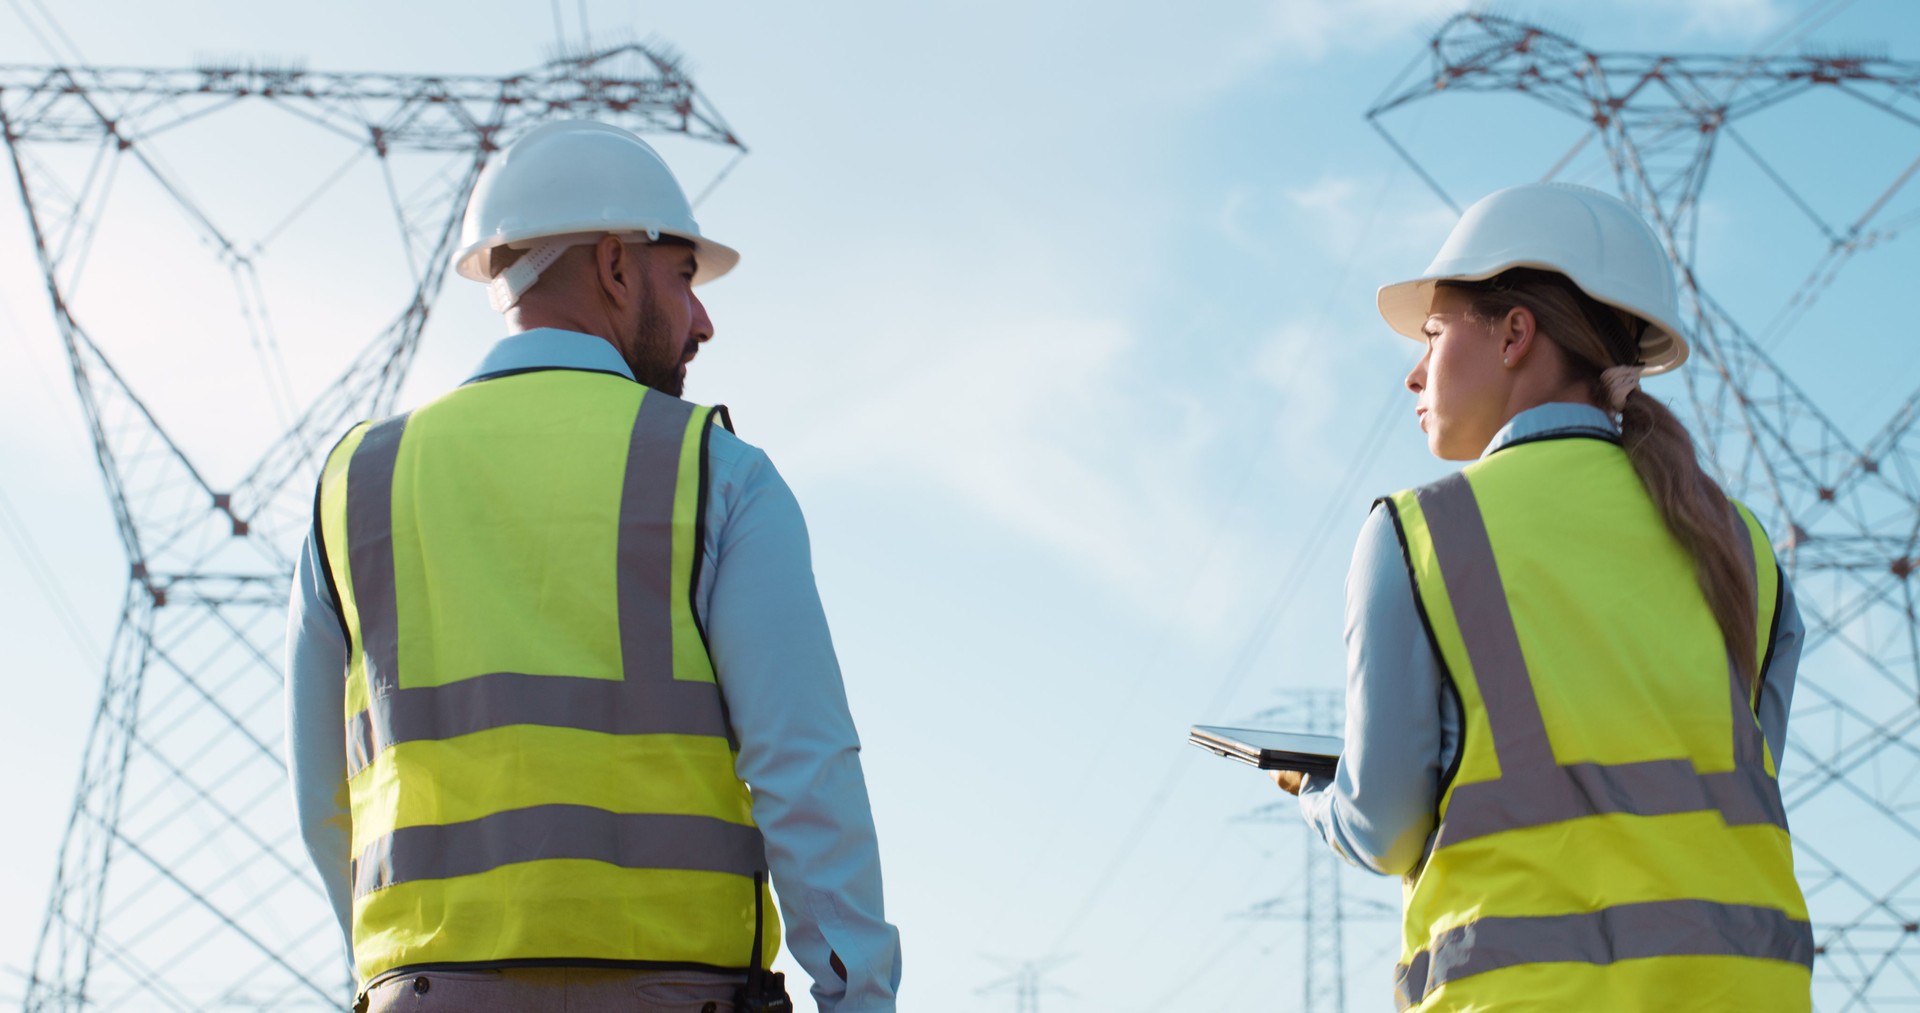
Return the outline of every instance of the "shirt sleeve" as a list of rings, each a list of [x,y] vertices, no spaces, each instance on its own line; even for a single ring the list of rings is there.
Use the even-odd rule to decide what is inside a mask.
[[[1384,507],[1376,506],[1362,528],[1347,578],[1345,632],[1348,668],[1344,747],[1334,779],[1308,778],[1299,793],[1302,811],[1309,825],[1348,861],[1382,875],[1405,875],[1419,865],[1435,822],[1444,757],[1457,751],[1457,720],[1451,723],[1452,736],[1445,734],[1447,707],[1452,703],[1414,603],[1412,586],[1391,518]]]
[[[798,502],[764,454],[716,431],[713,446],[734,459],[716,463],[710,521],[718,536],[709,540],[711,581],[706,618],[709,648],[740,746],[735,770],[752,789],[752,812],[766,839],[767,855],[785,921],[787,948],[814,980],[813,995],[822,1013],[893,1012],[902,969],[898,933],[885,919],[877,839],[859,758],[859,743],[811,567],[809,540]],[[845,968],[844,983],[833,958]]]
[[[1779,615],[1773,638],[1771,657],[1763,674],[1758,703],[1758,719],[1770,753],[1775,762],[1776,776],[1784,766],[1788,721],[1798,666],[1805,642],[1805,630],[1791,583],[1782,569]]]
[[[351,953],[351,900],[350,877],[351,827],[346,768],[344,684],[348,645],[317,558],[315,541],[310,534],[297,558],[289,605],[286,680],[286,755],[299,831],[338,919],[343,936]]]

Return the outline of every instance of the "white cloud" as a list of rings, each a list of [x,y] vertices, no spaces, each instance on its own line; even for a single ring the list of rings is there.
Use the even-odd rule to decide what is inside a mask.
[[[1750,38],[1778,27],[1784,19],[1784,13],[1778,0],[1690,0],[1686,5],[1673,5],[1669,0],[1632,0],[1636,5],[1671,12],[1678,6],[1684,9],[1687,16],[1681,27],[1681,32],[1742,38]]]
[[[1207,601],[1170,602],[1170,583],[1188,578],[1196,553],[1237,536],[1222,528],[1203,451],[1210,442],[1215,414],[1139,377],[1137,339],[1117,320],[1032,316],[967,323],[966,333],[947,336],[938,355],[902,364],[895,374],[865,386],[876,393],[850,401],[783,456],[782,466],[817,481],[851,473],[885,474],[936,487],[946,500],[968,504],[1019,535],[1098,575],[1147,611],[1165,614],[1172,604],[1196,633],[1214,632],[1248,584],[1237,564],[1220,565],[1196,588]]]
[[[1403,173],[1393,172],[1376,176],[1324,175],[1302,186],[1281,191],[1298,225],[1297,234],[1340,262],[1353,259],[1357,269],[1375,271],[1384,266],[1385,274],[1399,274],[1422,267],[1457,220],[1457,215]]]
[[[1441,19],[1462,9],[1461,0],[1273,0],[1222,63],[1234,73],[1281,58],[1315,63],[1336,52],[1367,52],[1385,46],[1403,45],[1422,29],[1438,24]]]
[[[1234,250],[1249,257],[1270,269],[1280,269],[1281,263],[1274,251],[1270,238],[1257,228],[1250,221],[1257,213],[1263,191],[1258,187],[1243,184],[1231,187],[1220,200],[1214,221],[1216,230]]]
[[[1331,382],[1337,373],[1331,366],[1334,361],[1345,359],[1336,344],[1302,323],[1285,324],[1260,346],[1252,365],[1254,375],[1274,391],[1291,427],[1306,431],[1320,430],[1335,414],[1335,409],[1343,399],[1337,385]]]

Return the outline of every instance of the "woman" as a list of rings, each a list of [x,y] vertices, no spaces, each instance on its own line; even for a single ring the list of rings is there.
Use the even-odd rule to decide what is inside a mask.
[[[1349,578],[1347,751],[1334,780],[1275,778],[1300,796],[1305,817],[1347,859],[1404,880],[1403,950],[1395,976],[1399,1010],[1808,1009],[1813,945],[1776,780],[1802,627],[1764,532],[1699,469],[1688,432],[1667,408],[1638,388],[1641,375],[1675,369],[1686,357],[1671,269],[1656,236],[1628,205],[1588,188],[1536,183],[1500,191],[1470,207],[1422,278],[1381,289],[1378,305],[1393,329],[1428,345],[1406,382],[1434,455],[1473,463],[1441,482],[1381,499],[1366,523]]]

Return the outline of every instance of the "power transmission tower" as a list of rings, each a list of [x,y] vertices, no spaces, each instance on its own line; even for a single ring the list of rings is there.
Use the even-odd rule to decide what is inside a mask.
[[[1054,969],[1072,959],[1072,955],[1051,957],[1036,961],[1014,962],[1001,958],[989,958],[1013,969],[1010,974],[975,990],[975,995],[1014,994],[1016,1002],[1015,1013],[1040,1013],[1039,997],[1044,993],[1072,995],[1071,991],[1046,982],[1044,977]]]
[[[1398,911],[1373,900],[1345,896],[1342,886],[1344,862],[1302,822],[1297,802],[1286,799],[1261,807],[1241,817],[1241,822],[1284,825],[1297,830],[1304,858],[1299,895],[1287,894],[1254,904],[1240,916],[1251,919],[1299,922],[1302,928],[1300,1013],[1345,1013],[1347,921],[1396,919]],[[1284,704],[1255,715],[1246,724],[1323,735],[1340,735],[1344,728],[1342,692],[1319,690],[1291,693]]]
[[[1432,96],[1509,95],[1507,110],[1532,100],[1582,123],[1579,142],[1545,174],[1557,177],[1596,139],[1614,188],[1652,220],[1678,269],[1698,365],[1684,372],[1695,437],[1727,488],[1759,512],[1789,569],[1808,630],[1781,784],[1792,822],[1797,869],[1813,915],[1816,935],[1815,997],[1821,1005],[1848,1009],[1909,1008],[1920,1002],[1920,638],[1912,577],[1920,559],[1920,393],[1907,398],[1876,436],[1860,442],[1846,434],[1768,354],[1852,259],[1920,223],[1920,212],[1890,213],[1895,199],[1920,171],[1920,64],[1872,56],[1700,56],[1592,52],[1563,35],[1503,17],[1469,13],[1447,20],[1424,53],[1366,116],[1449,206],[1461,206],[1386,128],[1386,116]],[[1822,237],[1809,277],[1758,338],[1702,286],[1697,255],[1710,168],[1724,141],[1746,157],[1792,216],[1804,216]],[[1816,209],[1837,203],[1835,188],[1794,183],[1805,172],[1802,142],[1803,129],[1748,134],[1755,116],[1791,103],[1864,121],[1848,138],[1877,145],[1847,163],[1850,180],[1871,179],[1873,198],[1839,218]]]
[[[339,1008],[351,998],[351,978],[333,916],[302,847],[289,809],[281,751],[281,647],[292,560],[309,521],[317,457],[350,422],[389,413],[441,287],[467,195],[492,153],[544,120],[588,116],[650,134],[674,134],[746,151],[670,54],[656,46],[630,44],[561,55],[539,67],[503,77],[313,72],[291,67],[202,67],[189,70],[0,65],[0,123],[37,257],[129,565],[129,580],[26,990],[24,1009]],[[182,131],[202,139],[237,107],[281,112],[352,154],[322,191],[353,167],[378,171],[398,227],[413,285],[395,317],[237,480],[222,484],[196,466],[117,369],[89,323],[93,302],[75,296],[116,180],[143,179],[165,197],[233,280],[250,341],[273,373],[274,335],[257,268],[288,224],[314,204],[318,190],[257,240],[215,223],[164,152]],[[230,439],[275,431],[261,420],[234,418]],[[181,250],[151,250],[152,269],[164,273]],[[220,138],[236,154],[258,135]]]

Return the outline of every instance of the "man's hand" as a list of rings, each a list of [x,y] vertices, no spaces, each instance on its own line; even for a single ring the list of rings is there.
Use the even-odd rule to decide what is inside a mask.
[[[1268,772],[1277,786],[1291,795],[1298,795],[1302,785],[1304,775],[1297,771],[1283,770],[1273,770]]]

